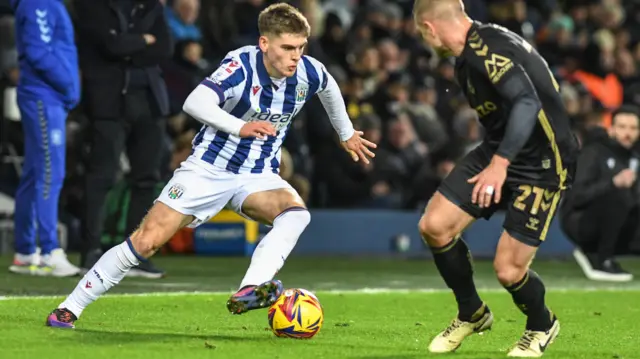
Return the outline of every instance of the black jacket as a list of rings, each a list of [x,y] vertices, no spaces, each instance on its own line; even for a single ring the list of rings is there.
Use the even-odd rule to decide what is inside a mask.
[[[134,8],[131,15],[123,13],[118,5],[119,0],[76,0],[74,4],[76,17],[77,41],[82,80],[83,93],[82,100],[89,117],[110,118],[122,116],[124,111],[124,95],[129,90],[133,68],[144,77],[156,101],[158,115],[166,115],[169,111],[167,90],[158,64],[171,57],[173,47],[169,31],[164,15],[164,9],[158,0],[130,0]],[[142,34],[152,34],[157,39],[153,45],[147,45]]]
[[[580,211],[587,207],[597,198],[616,189],[613,183],[613,177],[621,171],[628,168],[635,168],[637,173],[640,166],[640,156],[632,150],[624,148],[616,141],[607,136],[603,129],[597,129],[590,132],[586,138],[585,144],[579,156],[574,182],[571,189],[567,194],[562,207],[564,213]],[[638,181],[630,190],[629,196],[638,198]]]

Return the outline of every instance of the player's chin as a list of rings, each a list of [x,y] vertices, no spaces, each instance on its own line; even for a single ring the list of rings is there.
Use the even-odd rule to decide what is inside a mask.
[[[294,75],[296,71],[297,66],[289,66],[284,69],[283,73],[286,77],[290,77]]]
[[[439,57],[439,58],[443,59],[444,58],[448,58],[452,56],[453,56],[453,54],[449,49],[443,48],[434,48],[435,51]]]

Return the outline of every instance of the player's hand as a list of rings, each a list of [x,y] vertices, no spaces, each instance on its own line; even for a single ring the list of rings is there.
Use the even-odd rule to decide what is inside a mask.
[[[489,207],[492,203],[492,199],[496,204],[500,202],[501,198],[501,191],[507,176],[507,168],[509,164],[508,160],[498,156],[494,156],[491,162],[484,170],[474,177],[468,180],[468,182],[475,185],[472,194],[472,202],[482,208]]]
[[[341,143],[342,147],[348,152],[349,152],[355,162],[361,160],[368,165],[369,161],[368,157],[372,158],[376,155],[369,149],[373,149],[378,148],[376,144],[367,140],[362,137],[363,133],[362,131],[355,131],[354,135],[347,140]]]
[[[615,176],[613,178],[613,182],[616,187],[621,188],[629,188],[633,185],[636,180],[636,174],[633,170],[629,169],[625,169],[620,172]]]
[[[260,139],[264,139],[268,136],[276,136],[276,132],[275,129],[271,123],[264,121],[258,121],[254,122],[249,122],[242,126],[239,133],[240,137],[244,138],[247,137],[255,137]]]
[[[147,45],[151,45],[155,43],[156,42],[156,38],[154,35],[150,34],[144,34],[143,37]]]

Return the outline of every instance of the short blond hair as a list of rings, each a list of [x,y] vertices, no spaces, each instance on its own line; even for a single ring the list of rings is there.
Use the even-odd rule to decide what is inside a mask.
[[[462,0],[416,0],[414,4],[413,11],[414,19],[418,19],[424,16],[428,16],[428,18],[442,18],[454,15],[463,14],[466,12]]]
[[[265,9],[259,14],[258,21],[258,26],[260,34],[264,36],[269,35],[278,36],[284,34],[291,34],[302,35],[306,37],[310,36],[311,29],[307,19],[297,8],[285,3],[278,3],[270,6]]]

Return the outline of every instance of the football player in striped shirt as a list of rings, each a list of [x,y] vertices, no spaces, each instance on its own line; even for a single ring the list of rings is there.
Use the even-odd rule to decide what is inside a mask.
[[[176,171],[137,230],[121,244],[106,252],[80,281],[74,290],[47,318],[47,326],[71,328],[87,306],[123,279],[129,269],[146,260],[165,244],[181,227],[194,227],[206,221],[227,206],[243,216],[274,226],[257,247],[237,293],[233,294],[227,303],[228,310],[235,314],[270,306],[281,294],[283,287],[280,281],[273,279],[294,247],[299,237],[310,221],[310,215],[303,201],[293,188],[278,175],[281,146],[293,119],[307,101],[317,94],[320,98],[345,150],[349,152],[355,161],[367,161],[375,155],[370,151],[377,146],[361,137],[362,132],[355,131],[349,118],[338,85],[321,63],[303,53],[311,30],[306,18],[292,6],[281,3],[266,8],[259,16],[258,24],[260,31],[259,46],[246,46],[228,53],[217,70],[194,90],[185,102],[184,111],[205,124],[193,140],[193,153]]]

